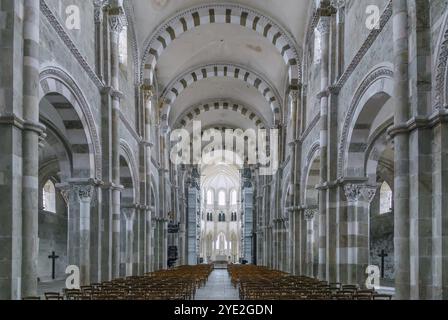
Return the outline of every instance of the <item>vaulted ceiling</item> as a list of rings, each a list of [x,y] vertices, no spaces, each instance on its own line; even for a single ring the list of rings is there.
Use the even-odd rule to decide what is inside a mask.
[[[310,10],[315,0],[243,0],[226,2],[215,0],[132,0],[136,36],[143,64],[151,66],[158,89],[164,99],[160,105],[167,107],[167,125],[172,126],[197,106],[203,105],[208,101],[235,101],[264,122],[263,125],[272,126],[281,116],[285,93],[292,84],[296,84],[298,76],[295,69],[300,68],[301,49]],[[212,108],[193,115],[203,122],[203,126],[237,126],[245,129],[254,127],[254,119],[240,112],[226,112]],[[214,76],[190,75],[190,71],[214,64],[223,65],[237,65],[252,75],[244,79],[244,73],[224,76]],[[176,89],[172,92],[173,84],[183,75],[187,75],[180,93]],[[258,78],[268,85],[260,88]],[[272,103],[272,96],[279,106],[280,110]],[[173,92],[177,93],[175,99],[171,98]],[[153,55],[148,57],[150,51]]]

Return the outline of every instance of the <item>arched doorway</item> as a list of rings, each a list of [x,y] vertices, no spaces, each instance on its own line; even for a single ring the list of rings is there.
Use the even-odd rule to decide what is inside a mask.
[[[309,156],[305,174],[304,195],[305,209],[304,216],[306,227],[306,234],[305,261],[305,271],[308,276],[317,277],[318,273],[319,257],[319,243],[320,227],[318,211],[319,201],[319,193],[316,187],[320,181],[320,159],[319,150],[316,148],[310,156]]]

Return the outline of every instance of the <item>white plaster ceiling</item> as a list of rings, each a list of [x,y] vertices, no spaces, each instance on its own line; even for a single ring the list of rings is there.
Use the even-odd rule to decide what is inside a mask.
[[[264,97],[253,87],[248,84],[236,79],[226,78],[210,78],[196,82],[181,93],[172,106],[170,116],[170,123],[174,123],[175,120],[184,113],[186,109],[199,104],[205,101],[212,100],[218,98],[230,98],[234,100],[240,101],[246,105],[254,108],[269,123],[273,123],[273,116],[271,108]],[[205,116],[206,118],[202,120],[218,120],[210,114]],[[230,117],[229,121],[233,120]],[[231,122],[227,124],[232,124]]]
[[[157,61],[156,72],[159,89],[161,93],[171,81],[186,71],[194,67],[214,63],[231,63],[240,65],[265,77],[282,96],[286,89],[288,74],[288,68],[280,54],[270,41],[251,29],[229,24],[211,24],[200,26],[183,34],[168,45]],[[134,19],[138,46],[142,51],[146,41],[157,29],[161,24],[181,11],[197,5],[230,3],[247,6],[271,18],[292,35],[295,41],[300,45],[304,36],[307,22],[309,9],[314,0],[231,0],[227,1],[211,0],[131,0],[134,10]],[[182,92],[172,106],[169,121],[170,125],[189,108],[206,100],[221,98],[231,98],[253,107],[269,124],[273,124],[273,115],[270,107],[263,96],[256,89],[241,81],[235,79],[219,78],[210,78],[195,83]],[[211,112],[200,116],[205,127],[218,124],[237,126],[247,128],[252,126],[249,120],[236,113],[230,113],[226,115]]]

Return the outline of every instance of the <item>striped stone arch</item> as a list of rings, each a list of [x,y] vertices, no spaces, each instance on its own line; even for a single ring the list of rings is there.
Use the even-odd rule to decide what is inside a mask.
[[[306,163],[302,180],[303,192],[303,200],[307,207],[318,207],[318,191],[316,187],[320,182],[320,146],[319,142],[315,142],[312,146],[308,155]]]
[[[365,167],[366,172],[366,176],[368,180],[367,184],[373,186],[377,184],[377,171],[380,160],[383,153],[387,148],[392,148],[392,144],[390,140],[388,140],[387,131],[389,128],[393,126],[393,119],[389,119],[389,120],[379,127],[371,137],[369,141],[367,150],[366,155],[366,163]]]
[[[251,29],[263,36],[271,43],[272,43],[281,55],[285,63],[289,68],[289,83],[291,90],[297,90],[302,77],[300,62],[301,53],[299,52],[298,47],[292,35],[272,19],[248,7],[240,5],[227,3],[223,4],[209,4],[196,6],[178,13],[164,22],[145,42],[142,58],[141,75],[141,81],[148,81],[152,82],[158,60],[168,46],[184,33],[202,25],[215,24],[232,24]]]
[[[281,99],[275,87],[268,82],[265,78],[241,66],[230,64],[211,64],[194,68],[183,74],[175,80],[166,88],[162,94],[163,106],[161,120],[168,123],[170,108],[179,95],[189,86],[204,79],[225,77],[241,80],[257,89],[264,97],[270,106],[273,113],[275,122],[278,123],[281,121]]]
[[[224,110],[230,112],[234,112],[252,122],[256,128],[264,129],[266,125],[266,121],[254,111],[250,108],[241,103],[226,99],[219,100],[212,100],[190,108],[176,120],[175,124],[172,128],[178,128],[185,127],[193,121],[200,115],[211,111],[218,110]]]
[[[101,154],[101,146],[95,122],[89,106],[82,92],[73,79],[63,70],[55,67],[51,67],[43,70],[40,74],[40,100],[44,98],[56,109],[64,124],[67,135],[67,140],[70,145],[72,155],[73,177],[86,178],[94,178],[100,180],[102,175]]]
[[[122,193],[122,204],[127,205],[132,205],[138,202],[138,198],[139,194],[138,189],[139,184],[138,179],[138,174],[136,161],[132,151],[128,144],[124,140],[120,140],[120,182],[124,189]]]
[[[378,66],[365,77],[356,91],[346,115],[342,129],[341,140],[339,144],[338,157],[338,177],[364,177],[365,173],[365,154],[371,128],[372,122],[381,108],[377,108],[378,105],[384,105],[393,94],[393,70],[390,64]]]
[[[70,148],[70,144],[64,136],[62,132],[49,120],[41,115],[39,120],[46,128],[46,132],[45,143],[49,145],[54,151],[56,155],[59,169],[59,176],[62,182],[67,182],[72,176],[72,169],[73,165],[71,152]]]

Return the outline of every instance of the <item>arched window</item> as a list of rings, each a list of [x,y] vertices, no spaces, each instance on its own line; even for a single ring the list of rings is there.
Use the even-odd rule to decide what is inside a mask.
[[[220,191],[218,195],[218,201],[220,206],[225,206],[226,204],[226,195],[225,191]]]
[[[127,27],[125,26],[119,35],[119,61],[123,66],[127,66],[128,60],[128,44],[127,31]]]
[[[214,197],[213,192],[212,190],[208,190],[207,193],[207,204],[209,205],[213,205],[214,201]]]
[[[230,197],[231,203],[231,205],[236,205],[237,203],[237,192],[236,190],[232,190],[231,193]]]
[[[45,184],[43,188],[43,198],[42,196],[43,202],[43,210],[47,211],[48,212],[56,213],[56,192],[54,183],[50,180],[48,180]]]
[[[388,213],[392,211],[393,202],[393,194],[392,190],[387,182],[385,182],[381,185],[380,194],[380,214],[383,214]]]

